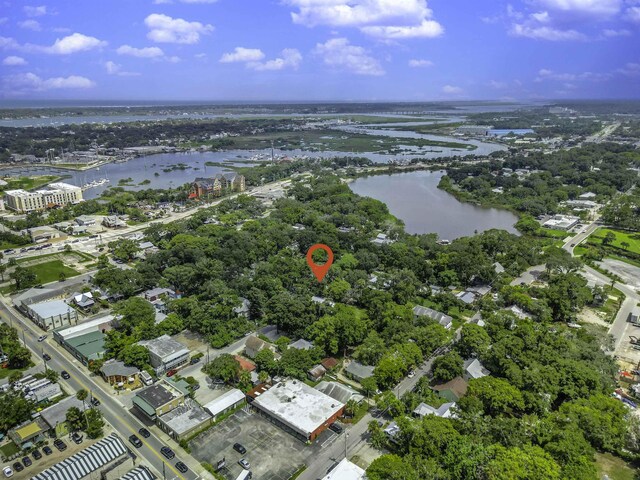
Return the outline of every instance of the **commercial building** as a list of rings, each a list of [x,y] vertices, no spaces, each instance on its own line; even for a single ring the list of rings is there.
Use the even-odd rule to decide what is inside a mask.
[[[212,416],[194,401],[187,399],[185,403],[175,408],[169,412],[157,418],[157,425],[174,439],[178,441],[193,434],[211,424],[212,420]]]
[[[543,223],[543,227],[554,229],[568,231],[580,222],[579,217],[573,216],[563,215],[557,214]]]
[[[59,438],[70,433],[66,418],[66,414],[69,409],[73,407],[77,408],[82,411],[89,407],[82,401],[78,400],[75,395],[72,395],[41,411],[40,415],[49,427],[51,432],[55,437]]]
[[[45,302],[28,304],[23,304],[22,312],[44,330],[59,328],[77,323],[78,319],[77,311],[62,300],[53,300]]]
[[[167,335],[162,336],[152,340],[140,341],[138,344],[143,346],[149,350],[151,363],[157,375],[161,375],[167,371],[181,366],[187,364],[189,360],[190,351],[182,344]]]
[[[245,396],[243,392],[238,389],[233,389],[228,391],[206,404],[204,408],[210,413],[214,420],[225,413],[234,409],[241,405],[245,402]]]
[[[121,477],[119,480],[155,480],[155,476],[147,467],[143,466],[139,466],[131,470]]]
[[[53,338],[62,346],[84,364],[88,366],[91,361],[102,359],[106,350],[104,346],[105,333],[111,329],[114,318],[113,314],[95,318],[86,322],[73,326],[56,330],[53,333]]]
[[[5,191],[5,202],[7,207],[18,212],[26,213],[27,212],[36,211],[78,203],[83,200],[82,192],[81,188],[76,186],[65,183],[53,183],[44,188],[31,192],[21,189]]]
[[[33,476],[30,480],[79,480],[89,476],[106,480],[115,480],[133,468],[133,461],[125,444],[116,434],[114,433],[43,471]]]
[[[58,229],[50,226],[39,226],[23,230],[21,233],[30,237],[31,241],[35,243],[40,243],[45,242],[49,240],[61,238],[60,239],[68,238],[66,235]]]
[[[363,395],[359,394],[356,390],[346,385],[333,381],[321,381],[315,388],[319,391],[331,397],[340,402],[345,404],[352,400],[353,400],[359,403],[364,399]]]
[[[12,429],[7,432],[10,439],[22,449],[27,449],[42,440],[44,440],[44,435],[48,430],[48,426],[41,418],[37,418],[34,420],[25,422]]]
[[[413,314],[416,319],[420,317],[426,317],[431,319],[437,322],[441,325],[447,329],[451,329],[453,320],[451,316],[445,314],[424,306],[415,306],[413,309]]]
[[[456,133],[463,135],[467,135],[484,136],[488,135],[489,130],[491,130],[494,126],[482,125],[468,125],[464,126],[461,126],[456,129]]]
[[[155,422],[158,417],[171,411],[184,403],[185,396],[189,393],[186,387],[179,382],[174,382],[164,379],[157,383],[141,390],[133,397],[133,406],[139,412],[148,419]]]
[[[271,421],[285,430],[304,441],[312,441],[331,424],[335,422],[342,414],[344,409],[344,404],[307,385],[303,382],[295,380],[287,380],[276,384],[265,392],[253,397],[248,396],[249,403]]]

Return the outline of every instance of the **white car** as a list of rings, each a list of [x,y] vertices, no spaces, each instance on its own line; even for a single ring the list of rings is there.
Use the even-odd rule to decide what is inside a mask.
[[[4,476],[7,478],[12,477],[14,473],[11,467],[8,466],[3,469]]]

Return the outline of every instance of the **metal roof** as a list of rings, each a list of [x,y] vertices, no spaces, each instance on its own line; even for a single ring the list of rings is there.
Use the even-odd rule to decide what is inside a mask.
[[[238,389],[233,389],[220,396],[215,399],[204,405],[204,408],[212,414],[210,415],[216,416],[220,413],[224,411],[231,406],[244,400],[245,396],[243,392]]]
[[[88,447],[32,477],[31,480],[78,480],[83,478],[93,472],[98,470],[109,463],[127,453],[127,449],[121,439],[114,432],[93,445]]]
[[[144,466],[140,466],[131,470],[124,475],[118,480],[154,480],[155,476],[150,472],[148,468]]]

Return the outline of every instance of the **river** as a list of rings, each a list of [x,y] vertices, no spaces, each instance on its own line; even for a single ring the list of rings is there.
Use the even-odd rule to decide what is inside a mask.
[[[352,191],[360,195],[377,199],[385,203],[392,214],[404,222],[406,232],[414,234],[436,233],[440,239],[450,240],[491,229],[503,229],[517,234],[514,224],[518,221],[517,215],[505,210],[481,207],[473,204],[460,202],[452,195],[436,187],[445,172],[416,171],[389,175],[379,175],[360,178],[350,184]]]

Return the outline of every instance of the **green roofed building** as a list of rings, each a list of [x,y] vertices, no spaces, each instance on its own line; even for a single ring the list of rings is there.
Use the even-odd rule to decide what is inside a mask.
[[[62,344],[66,349],[85,365],[87,365],[92,361],[102,359],[105,353],[106,349],[104,345],[105,341],[105,335],[100,331],[93,331],[88,333],[71,338],[65,340]]]

